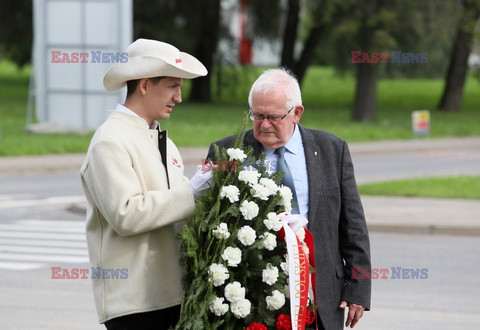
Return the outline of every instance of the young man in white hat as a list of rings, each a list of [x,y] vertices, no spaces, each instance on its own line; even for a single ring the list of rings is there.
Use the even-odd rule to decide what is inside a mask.
[[[184,167],[179,152],[165,132],[159,132],[157,120],[169,119],[175,105],[181,102],[181,88],[184,80],[207,75],[207,70],[196,58],[180,51],[172,45],[154,40],[138,39],[127,48],[128,62],[114,64],[104,76],[104,86],[110,93],[127,85],[127,96],[124,105],[118,104],[92,138],[81,172],[82,185],[88,202],[86,230],[95,302],[100,323],[105,323],[106,329],[167,329],[178,321],[182,296],[181,278],[174,224],[186,219],[194,211],[194,197],[206,187],[211,173],[204,174],[198,171],[190,182],[183,174]]]

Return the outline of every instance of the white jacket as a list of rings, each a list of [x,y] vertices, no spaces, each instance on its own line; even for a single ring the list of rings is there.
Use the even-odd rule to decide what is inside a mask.
[[[178,259],[178,246],[175,236],[174,223],[184,220],[194,212],[194,198],[187,179],[183,174],[184,167],[179,152],[171,139],[167,140],[167,163],[170,188],[168,190],[167,179],[158,148],[158,131],[148,129],[148,123],[143,119],[116,111],[112,111],[103,125],[98,129],[93,137],[81,171],[82,185],[88,202],[86,232],[91,267],[106,269],[108,274],[99,279],[92,279],[95,301],[100,323],[124,315],[167,308],[181,303],[182,298],[181,275]],[[122,270],[118,279],[108,278],[111,270]]]

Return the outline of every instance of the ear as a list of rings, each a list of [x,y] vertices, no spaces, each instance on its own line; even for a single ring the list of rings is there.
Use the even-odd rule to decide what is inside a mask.
[[[141,95],[143,95],[143,96],[147,94],[150,82],[151,81],[147,78],[143,78],[139,80],[138,87],[137,87]]]
[[[297,105],[294,110],[294,117],[293,122],[296,124],[298,124],[302,115],[304,111],[304,107],[301,105]]]

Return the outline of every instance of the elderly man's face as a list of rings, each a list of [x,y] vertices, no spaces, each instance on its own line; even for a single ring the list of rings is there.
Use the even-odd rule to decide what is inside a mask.
[[[302,105],[298,105],[284,118],[278,122],[274,122],[267,119],[266,118],[261,121],[254,120],[253,127],[254,136],[261,144],[270,149],[276,149],[285,145],[293,135],[294,129],[294,125],[298,123],[302,114],[304,109]],[[251,110],[254,115],[275,116],[282,117],[290,110],[286,106],[286,97],[282,89],[279,89],[265,93],[256,93],[252,95],[252,108]]]

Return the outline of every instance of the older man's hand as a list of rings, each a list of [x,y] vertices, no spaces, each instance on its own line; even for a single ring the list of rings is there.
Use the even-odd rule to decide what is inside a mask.
[[[339,307],[344,310],[347,305],[349,309],[347,319],[345,325],[347,327],[351,326],[349,327],[353,328],[358,322],[363,315],[365,308],[364,306],[358,305],[353,303],[345,302],[347,301],[342,301]]]

